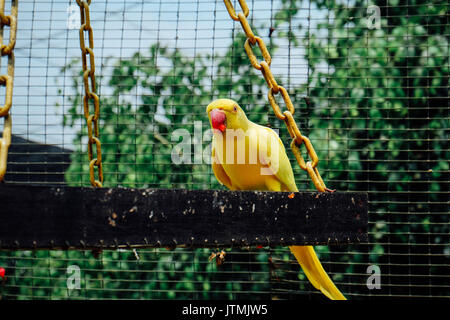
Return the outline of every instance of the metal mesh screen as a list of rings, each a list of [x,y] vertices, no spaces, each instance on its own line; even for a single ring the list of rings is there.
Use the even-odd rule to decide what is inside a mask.
[[[450,298],[448,194],[448,148],[450,52],[449,1],[391,0],[329,0],[321,1],[249,0],[251,28],[265,40],[273,59],[272,69],[275,76],[289,91],[297,110],[295,116],[303,133],[311,139],[319,156],[322,175],[328,186],[341,191],[364,191],[369,193],[369,243],[362,245],[315,247],[324,267],[338,287],[349,299],[406,298]],[[262,77],[251,68],[243,47],[245,38],[239,24],[231,21],[222,1],[116,1],[91,1],[91,19],[94,32],[96,73],[101,104],[100,129],[105,179],[105,186],[202,189],[221,188],[205,160],[210,142],[205,106],[214,99],[224,96],[238,101],[252,121],[278,129],[284,143],[290,142],[284,124],[275,118],[266,100],[267,88]],[[95,254],[89,251],[0,251],[0,267],[6,268],[6,277],[0,285],[0,296],[4,299],[239,299],[324,299],[307,280],[287,248],[226,249],[225,263],[219,265],[208,259],[214,250],[162,249],[105,251]],[[13,109],[13,141],[10,149],[6,183],[64,184],[78,186],[89,186],[88,159],[86,153],[86,127],[82,106],[83,89],[79,42],[79,10],[75,1],[20,1],[19,10]],[[192,140],[192,152],[184,163],[176,163],[172,157],[185,132]],[[293,161],[297,184],[300,190],[314,190],[307,176]],[[370,266],[378,266],[381,273],[381,288],[369,289]]]

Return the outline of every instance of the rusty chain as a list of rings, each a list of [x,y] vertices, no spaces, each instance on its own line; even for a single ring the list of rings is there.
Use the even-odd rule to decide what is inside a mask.
[[[260,70],[269,88],[268,95],[268,100],[277,118],[284,121],[292,139],[290,146],[297,161],[300,167],[309,174],[317,190],[322,192],[331,190],[326,187],[317,168],[319,160],[317,155],[311,142],[308,138],[302,135],[293,117],[295,109],[288,92],[285,88],[277,83],[270,68],[271,62],[271,56],[262,38],[255,36],[248,22],[249,9],[245,0],[238,0],[242,11],[236,14],[236,10],[230,0],[223,0],[229,14],[234,21],[239,21],[246,35],[247,39],[245,42],[244,47],[251,64],[255,69]],[[276,101],[276,96],[281,92],[281,96],[286,106],[287,110],[282,112]],[[255,44],[259,47],[264,60],[259,62],[253,51]],[[299,148],[303,143],[310,159],[306,163]]]
[[[90,14],[89,7],[91,0],[86,1],[76,0],[76,1],[80,8],[81,27],[79,31],[80,47],[82,55],[83,80],[85,93],[83,99],[84,115],[86,119],[88,130],[88,146],[89,166],[90,180],[93,187],[102,187],[103,181],[103,173],[101,151],[101,143],[99,137],[99,126],[100,106],[98,94],[96,94],[95,73],[94,45],[93,30],[90,21]],[[89,106],[89,101],[93,101],[94,107],[94,113],[90,115]],[[88,47],[86,47],[85,40],[85,32],[88,32]],[[97,167],[98,171],[98,179],[95,179],[94,167]],[[93,145],[96,145],[96,156],[94,159]],[[89,56],[89,69],[88,66],[88,54]]]
[[[13,85],[15,66],[15,58],[13,50],[14,50],[16,41],[18,6],[18,0],[11,0],[11,15],[5,15],[4,10],[5,4],[5,0],[0,0],[0,44],[1,56],[8,56],[7,74],[1,75],[0,78],[0,85],[6,86],[5,95],[5,104],[0,107],[0,117],[4,118],[4,125],[2,136],[0,139],[0,181],[2,181],[6,173],[8,152],[9,147],[11,143],[12,123],[12,118],[9,112],[12,106],[13,89]],[[4,26],[10,26],[9,41],[7,45],[3,44],[3,36]]]

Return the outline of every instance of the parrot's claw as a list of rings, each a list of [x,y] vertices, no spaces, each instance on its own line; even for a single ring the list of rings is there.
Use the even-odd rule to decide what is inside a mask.
[[[213,252],[209,257],[209,262],[210,262],[215,259],[217,267],[221,266],[224,262],[226,253],[223,249],[222,251],[215,253]]]
[[[103,252],[103,250],[99,249],[93,249],[91,252],[96,259],[98,259]]]
[[[332,193],[336,191],[336,189],[332,189],[325,187],[325,191],[328,192]]]

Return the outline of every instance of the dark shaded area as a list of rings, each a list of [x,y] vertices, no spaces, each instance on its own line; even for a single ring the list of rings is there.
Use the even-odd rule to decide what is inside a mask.
[[[13,134],[8,154],[8,158],[7,171],[4,179],[6,183],[24,183],[43,184],[62,185],[66,184],[64,175],[66,170],[70,164],[70,158],[71,150],[51,145],[43,144],[28,140]]]

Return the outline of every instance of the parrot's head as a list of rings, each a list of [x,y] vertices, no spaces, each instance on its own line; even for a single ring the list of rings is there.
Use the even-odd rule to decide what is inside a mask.
[[[210,122],[212,128],[224,133],[226,129],[235,129],[233,130],[241,129],[245,130],[248,125],[248,120],[245,113],[239,105],[234,101],[230,99],[219,99],[210,103],[207,107],[206,111],[208,115]]]

